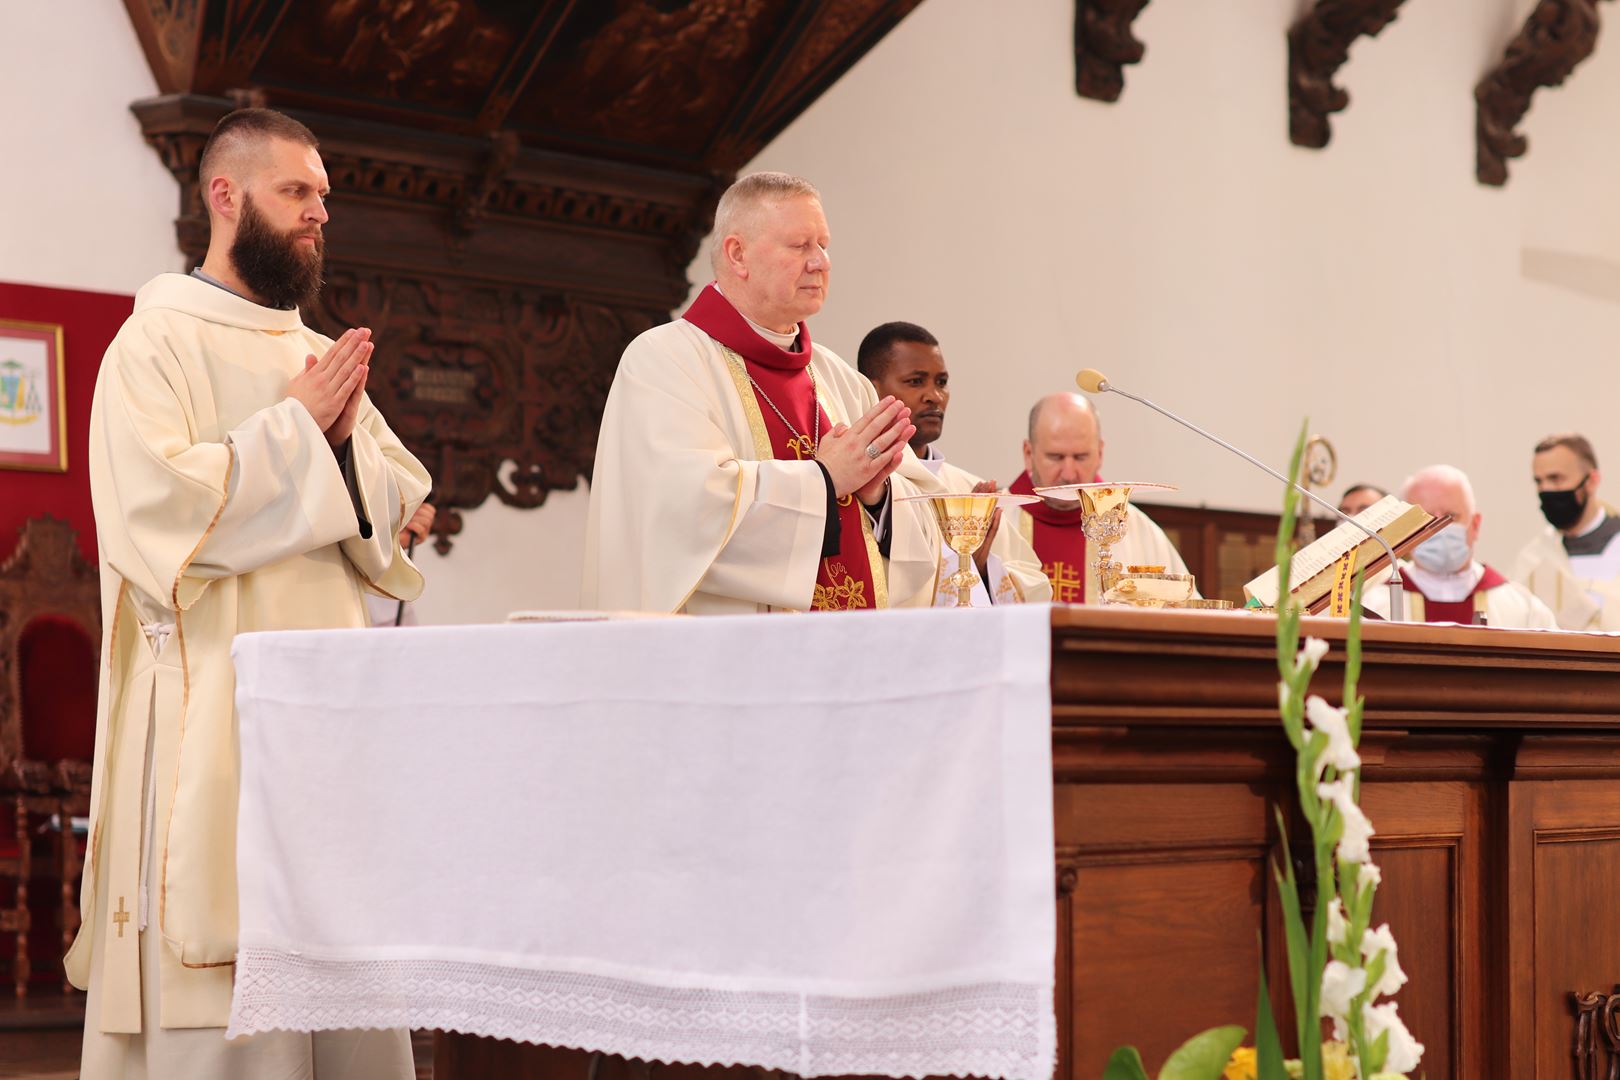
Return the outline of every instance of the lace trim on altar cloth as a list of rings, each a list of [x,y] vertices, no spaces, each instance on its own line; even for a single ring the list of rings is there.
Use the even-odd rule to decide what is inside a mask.
[[[306,1031],[364,1028],[427,1028],[608,1053],[656,1062],[759,1066],[809,1077],[860,1074],[896,1077],[973,1076],[1012,1080],[1050,1080],[1054,1067],[1056,1034],[1052,987],[1006,982],[979,983],[939,991],[875,998],[671,988],[599,976],[448,961],[318,959],[271,948],[242,948],[238,961],[228,1037],[275,1029]]]

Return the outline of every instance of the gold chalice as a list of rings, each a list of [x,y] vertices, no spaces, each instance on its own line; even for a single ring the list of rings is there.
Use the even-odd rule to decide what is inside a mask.
[[[971,607],[971,590],[980,580],[973,566],[973,555],[984,542],[990,531],[996,510],[1002,506],[1027,504],[1039,500],[1033,495],[1018,495],[1006,492],[960,493],[949,493],[903,496],[896,501],[927,501],[931,503],[947,546],[957,555],[957,570],[948,577],[948,582],[957,592],[956,608]]]
[[[1094,547],[1093,565],[1099,590],[1099,602],[1107,603],[1125,568],[1113,558],[1112,547],[1123,539],[1127,533],[1130,492],[1134,489],[1176,490],[1175,485],[1142,482],[1098,482],[1035,488],[1037,494],[1050,500],[1070,503],[1079,502],[1082,512],[1082,532]]]

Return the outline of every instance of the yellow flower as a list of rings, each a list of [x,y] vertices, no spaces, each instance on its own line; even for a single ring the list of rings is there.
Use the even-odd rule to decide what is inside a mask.
[[[1345,1043],[1334,1041],[1323,1043],[1323,1072],[1324,1080],[1357,1080],[1355,1064]]]
[[[1233,1052],[1220,1080],[1257,1080],[1257,1069],[1256,1048],[1240,1047]]]

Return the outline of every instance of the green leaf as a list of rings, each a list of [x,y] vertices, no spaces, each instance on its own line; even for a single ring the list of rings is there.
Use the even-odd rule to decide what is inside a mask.
[[[1139,1053],[1135,1047],[1127,1046],[1116,1050],[1106,1065],[1102,1080],[1150,1080]]]
[[[1256,1015],[1256,1060],[1258,1080],[1287,1080],[1284,1058],[1279,1034],[1271,1008],[1262,952],[1260,963],[1259,982]]]
[[[1306,966],[1308,962],[1309,952],[1287,833],[1281,810],[1278,806],[1275,810],[1283,856],[1283,870],[1279,871],[1274,861],[1272,868],[1283,910],[1283,922],[1292,996],[1298,1021],[1298,1035],[1301,1046],[1305,1043],[1304,1009],[1307,990]]]
[[[1219,1080],[1234,1051],[1241,1045],[1247,1031],[1240,1026],[1234,1025],[1210,1029],[1195,1035],[1169,1056],[1160,1072],[1158,1080]]]

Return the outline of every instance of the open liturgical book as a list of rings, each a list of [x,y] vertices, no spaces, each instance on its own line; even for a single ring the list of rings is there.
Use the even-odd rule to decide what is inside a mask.
[[[1353,549],[1357,555],[1348,572],[1353,573],[1356,566],[1363,567],[1366,581],[1388,566],[1389,560],[1382,546],[1347,521],[1342,523],[1294,554],[1291,564],[1292,593],[1308,613],[1317,614],[1329,606],[1336,582],[1341,578],[1340,564]],[[1434,518],[1421,508],[1390,494],[1357,515],[1355,519],[1381,535],[1400,556],[1449,523],[1450,517]],[[1266,607],[1275,607],[1278,597],[1278,575],[1275,566],[1245,585],[1246,597]]]

